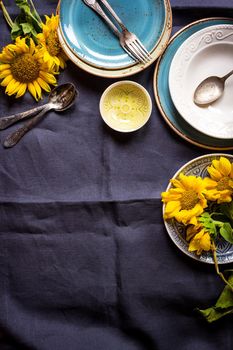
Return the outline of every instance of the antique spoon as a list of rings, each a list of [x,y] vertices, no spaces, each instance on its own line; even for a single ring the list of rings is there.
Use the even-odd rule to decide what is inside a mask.
[[[40,113],[28,121],[19,129],[14,132],[8,136],[4,142],[4,148],[8,148],[12,147],[19,142],[19,140],[39,122],[48,111],[53,109],[57,112],[61,112],[71,107],[73,104],[78,93],[74,85],[69,83],[58,86],[54,89],[53,89],[49,97],[49,102],[43,106],[43,108]]]
[[[6,129],[8,127],[21,120],[29,117],[34,115],[42,110],[49,104],[51,104],[59,93],[64,89],[68,88],[68,87],[73,84],[65,84],[57,87],[52,90],[49,96],[49,100],[48,103],[45,104],[34,108],[24,112],[18,113],[13,115],[0,118],[0,130]]]
[[[222,77],[215,76],[211,76],[202,81],[197,87],[194,93],[194,95],[193,99],[195,103],[196,104],[201,106],[204,105],[208,105],[220,98],[223,93],[225,85],[225,81],[233,74],[233,70]]]

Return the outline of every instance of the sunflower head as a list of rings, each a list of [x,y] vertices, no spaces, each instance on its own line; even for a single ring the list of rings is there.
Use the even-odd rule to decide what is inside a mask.
[[[51,65],[55,64],[58,68],[60,67],[64,69],[66,65],[65,62],[67,60],[66,56],[63,51],[59,41],[57,31],[59,21],[59,17],[57,14],[56,16],[52,15],[51,17],[45,16],[46,18],[46,23],[42,25],[42,33],[37,34],[37,38],[43,50],[44,58],[45,62],[48,62],[50,66]]]
[[[233,187],[233,163],[231,163],[228,159],[224,157],[220,157],[220,159],[218,160],[213,160],[211,166],[208,167],[208,171],[212,180],[215,182],[215,185],[210,189],[206,191],[206,195],[207,199],[213,201],[217,201],[217,203],[230,202],[232,201]]]
[[[186,239],[189,243],[189,248],[187,249],[191,252],[196,251],[197,255],[201,254],[203,250],[205,251],[209,251],[212,247],[211,242],[211,238],[209,232],[208,232],[203,228],[201,224],[196,224],[198,225],[191,225],[187,228],[186,233]]]
[[[186,225],[191,224],[197,224],[197,217],[202,214],[205,207],[207,207],[207,202],[203,194],[205,187],[205,183],[201,177],[187,176],[181,173],[177,179],[172,179],[171,182],[173,187],[166,192],[162,192],[162,200],[165,204],[164,218],[167,219],[175,218],[177,221]]]
[[[10,44],[5,47],[0,55],[0,74],[1,86],[6,87],[5,91],[8,95],[12,95],[16,94],[16,98],[21,97],[28,90],[36,100],[40,99],[42,95],[42,89],[48,92],[52,91],[49,85],[50,84],[56,85],[56,79],[54,76],[55,72],[54,68],[45,63],[43,59],[43,53],[35,45],[32,39],[29,40],[29,44],[26,43],[26,39],[18,37],[14,44]]]

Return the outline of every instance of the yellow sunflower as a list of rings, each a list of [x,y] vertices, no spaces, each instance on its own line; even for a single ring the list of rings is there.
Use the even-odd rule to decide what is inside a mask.
[[[212,249],[211,240],[210,234],[203,228],[201,224],[196,224],[198,225],[191,225],[187,228],[186,233],[186,241],[190,241],[188,250],[191,252],[196,251],[197,255],[201,254],[203,250],[206,251],[210,251],[208,250]]]
[[[0,55],[0,74],[1,86],[6,87],[5,91],[8,95],[12,95],[16,94],[16,98],[21,97],[28,90],[36,100],[40,99],[42,94],[42,89],[48,92],[52,91],[49,85],[50,84],[56,85],[56,79],[54,76],[55,73],[52,67],[49,67],[48,64],[43,61],[43,53],[35,46],[34,41],[30,38],[30,45],[27,45],[25,38],[21,38],[17,37],[15,44],[10,44],[5,47]]]
[[[205,181],[200,177],[191,176],[187,176],[181,173],[177,179],[172,179],[171,182],[174,187],[168,190],[169,191],[161,193],[162,200],[165,204],[164,220],[174,218],[179,222],[185,225],[192,224],[197,225],[197,217],[201,215],[203,211],[207,206],[207,201],[203,194],[205,187]]]
[[[60,44],[58,37],[57,30],[59,21],[59,17],[57,14],[56,16],[52,15],[51,18],[45,15],[46,19],[46,23],[42,25],[42,33],[38,34],[37,38],[40,44],[43,49],[44,55],[44,61],[49,63],[51,65],[55,64],[58,67],[62,67],[60,68],[64,69],[66,65],[65,61],[67,60],[66,56],[63,51]]]
[[[217,201],[217,203],[230,202],[232,201],[233,187],[233,164],[228,159],[221,156],[219,160],[213,160],[211,166],[208,167],[208,171],[212,180],[216,184],[212,188],[206,191],[206,199],[213,201]]]

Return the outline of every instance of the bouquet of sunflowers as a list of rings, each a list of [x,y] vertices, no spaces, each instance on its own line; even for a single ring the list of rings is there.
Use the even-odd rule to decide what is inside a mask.
[[[208,251],[212,252],[214,262],[217,274],[220,276],[226,285],[220,297],[214,307],[209,308],[205,310],[198,310],[207,320],[208,322],[212,322],[227,314],[233,313],[233,270],[228,270],[223,273],[219,271],[218,261],[216,251],[216,242],[220,240],[224,240],[233,245],[233,164],[225,157],[222,156],[218,159],[214,159],[211,164],[207,169],[209,176],[203,177],[191,175],[189,176],[180,173],[177,179],[171,179],[171,186],[168,191],[161,193],[164,204],[164,220],[173,220],[185,226],[186,238],[189,252],[194,252],[198,255]]]
[[[24,95],[28,90],[37,102],[42,96],[42,90],[48,92],[52,91],[50,85],[56,85],[56,77],[60,69],[64,69],[66,59],[59,42],[57,34],[58,21],[59,17],[52,14],[52,17],[45,16],[45,24],[42,20],[36,10],[32,0],[15,0],[16,5],[20,8],[20,12],[13,22],[2,0],[0,0],[0,7],[7,22],[11,29],[11,35],[13,42],[3,48],[0,54],[0,85],[5,87],[5,91],[9,96],[14,95],[18,98]]]

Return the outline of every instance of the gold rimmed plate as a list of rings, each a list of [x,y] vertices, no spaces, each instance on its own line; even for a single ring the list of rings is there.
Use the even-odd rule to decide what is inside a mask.
[[[172,60],[175,54],[184,41],[193,34],[204,28],[221,24],[233,24],[233,19],[214,17],[216,18],[207,18],[192,23],[183,28],[171,38],[166,49],[158,61],[155,69],[154,78],[154,92],[157,105],[165,121],[177,134],[187,141],[200,147],[213,150],[229,150],[233,149],[233,139],[221,139],[212,137],[204,134],[195,129],[187,123],[177,111],[172,101],[169,89],[169,71]]]

